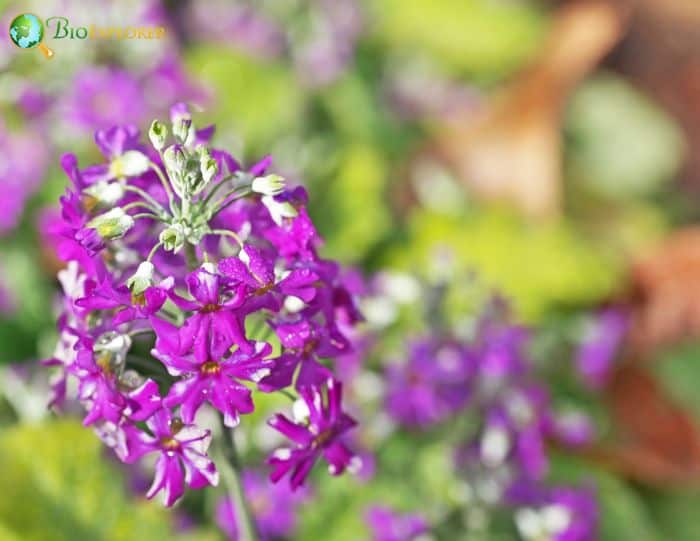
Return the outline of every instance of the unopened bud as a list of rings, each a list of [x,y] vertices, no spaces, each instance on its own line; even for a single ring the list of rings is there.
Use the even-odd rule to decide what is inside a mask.
[[[159,239],[163,244],[163,248],[167,251],[177,252],[184,246],[185,238],[185,232],[183,226],[180,224],[173,224],[161,232]]]
[[[180,143],[185,144],[191,134],[192,120],[188,107],[183,103],[178,103],[171,108],[170,112],[173,134]]]
[[[202,190],[214,177],[218,171],[218,165],[216,161],[205,147],[200,147],[199,152],[200,169],[203,181]]]
[[[122,237],[134,226],[134,221],[132,217],[123,211],[121,207],[117,207],[92,219],[87,225],[90,228],[95,229],[100,237],[105,240],[114,240]]]
[[[126,282],[127,287],[130,289],[133,295],[139,295],[152,285],[153,281],[152,281],[154,269],[154,265],[148,261],[143,261],[139,266],[136,271]]]
[[[172,145],[166,149],[163,155],[163,160],[173,188],[178,195],[182,198],[184,193],[183,179],[187,163],[187,157],[180,145]]]
[[[286,183],[284,178],[278,175],[271,174],[262,177],[258,177],[253,180],[251,187],[254,192],[262,194],[266,196],[274,196],[283,192],[285,188]]]
[[[165,146],[166,138],[167,140],[168,131],[167,127],[162,123],[157,120],[154,120],[149,130],[149,138],[153,146],[157,151],[161,151]]]

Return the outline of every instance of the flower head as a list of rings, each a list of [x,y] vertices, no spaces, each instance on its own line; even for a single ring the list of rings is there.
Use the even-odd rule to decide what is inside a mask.
[[[197,129],[188,108],[182,103],[172,107],[170,130],[156,121],[148,134],[153,150],[141,143],[137,128],[124,126],[100,129],[95,138],[105,160],[81,169],[74,154],[65,155],[60,162],[73,185],[61,200],[61,217],[47,219],[47,233],[57,241],[57,253],[69,266],[59,276],[64,287],[61,317],[58,321],[59,340],[52,358],[44,363],[57,369],[52,404],[58,405],[69,395],[71,378],[77,382],[77,397],[88,413],[84,420],[122,461],[132,463],[147,453],[159,453],[149,498],[161,491],[170,506],[183,494],[185,485],[195,488],[217,483],[216,469],[207,454],[211,433],[198,425],[202,408],[217,413],[226,429],[236,426],[242,416],[255,411],[254,385],[269,393],[291,385],[298,366],[297,388],[307,383],[322,384],[332,375],[331,359],[350,346],[339,329],[354,301],[339,279],[339,265],[320,258],[316,252],[317,233],[304,209],[305,198],[270,175],[263,188],[280,202],[294,208],[279,221],[252,186],[252,180],[264,176],[271,160],[267,157],[245,171],[228,152],[208,147],[214,128]],[[313,402],[310,429],[321,431],[308,441],[303,472],[294,478],[297,487],[309,472],[317,454],[324,454],[336,475],[346,469],[352,456],[338,438],[355,423],[340,410],[340,384],[330,381],[323,412]],[[321,389],[299,390],[308,401]]]
[[[330,378],[326,384],[326,389],[319,387],[305,387],[299,391],[308,414],[304,423],[296,423],[279,413],[269,421],[270,426],[290,439],[295,445],[290,448],[281,448],[275,451],[267,462],[274,467],[270,477],[275,483],[288,474],[290,477],[290,486],[295,489],[302,485],[317,459],[322,455],[329,465],[329,472],[333,475],[339,475],[352,466],[355,455],[342,443],[342,436],[357,423],[341,409],[342,384]]]

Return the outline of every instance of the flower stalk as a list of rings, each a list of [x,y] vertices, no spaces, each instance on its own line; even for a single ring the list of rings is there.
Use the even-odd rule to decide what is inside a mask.
[[[223,416],[218,414],[222,436],[221,452],[224,460],[220,461],[219,468],[225,482],[230,500],[232,504],[239,528],[239,541],[258,541],[258,536],[252,514],[244,493],[241,476],[241,468],[240,463],[231,429],[225,425]]]

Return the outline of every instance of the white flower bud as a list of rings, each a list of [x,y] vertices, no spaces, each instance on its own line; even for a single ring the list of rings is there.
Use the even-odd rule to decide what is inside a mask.
[[[168,251],[178,252],[184,245],[186,234],[184,227],[180,224],[173,224],[161,232],[158,240],[163,243],[163,248]]]
[[[118,182],[109,182],[101,180],[83,190],[83,193],[89,197],[90,203],[89,208],[111,208],[123,197],[125,192],[123,186]]]
[[[137,295],[142,293],[153,284],[153,279],[154,265],[148,261],[143,261],[139,266],[136,271],[126,282],[127,287],[131,290],[132,294]]]
[[[183,182],[187,161],[187,157],[181,147],[177,145],[172,145],[166,149],[163,155],[164,163],[173,188],[179,197],[183,198],[184,192],[184,187]]]
[[[257,177],[253,179],[251,187],[254,192],[262,194],[266,196],[276,196],[284,191],[286,182],[284,178],[278,175],[271,174],[263,177]]]
[[[218,165],[215,159],[210,154],[206,148],[200,146],[199,153],[199,158],[201,174],[203,179],[203,184],[199,191],[205,187],[214,177],[218,171]]]
[[[146,172],[150,166],[148,157],[139,151],[133,150],[129,150],[112,160],[109,170],[111,177],[116,178],[131,177],[140,175]]]
[[[193,130],[191,115],[186,105],[180,102],[171,108],[171,118],[173,134],[177,140],[183,144],[186,143],[192,134]]]
[[[132,217],[123,211],[122,207],[116,207],[105,213],[95,217],[86,226],[95,229],[100,236],[106,240],[114,240],[122,237],[134,226],[134,221]]]
[[[165,143],[168,135],[168,130],[166,126],[162,123],[157,120],[154,120],[149,130],[149,138],[153,146],[156,150],[161,151],[165,147]]]
[[[261,200],[268,210],[273,220],[277,225],[281,225],[285,217],[286,218],[295,218],[298,214],[296,208],[290,203],[285,201],[281,202],[276,201],[273,196],[263,196]]]

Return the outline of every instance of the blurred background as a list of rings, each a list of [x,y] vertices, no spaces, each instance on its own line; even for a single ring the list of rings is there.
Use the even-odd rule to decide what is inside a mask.
[[[341,0],[37,1],[16,3],[0,0],[2,28],[18,13],[65,17],[75,26],[164,26],[167,34],[160,40],[99,40],[43,39],[56,55],[48,61],[36,50],[20,50],[8,39],[0,39],[0,494],[0,541],[27,540],[222,539],[213,522],[217,492],[192,494],[172,513],[142,498],[143,473],[126,472],[104,452],[98,439],[69,414],[58,417],[47,409],[50,373],[37,362],[51,356],[54,347],[58,260],[41,232],[68,183],[57,162],[70,149],[87,165],[98,158],[92,132],[121,122],[145,127],[177,101],[188,101],[199,113],[199,125],[217,123],[215,142],[249,163],[271,153],[276,171],[310,191],[310,212],[325,240],[323,252],[365,275],[392,277],[393,300],[402,305],[400,316],[381,302],[366,303],[367,320],[388,331],[376,332],[351,376],[369,413],[382,391],[381,358],[400,355],[402,338],[427,328],[411,303],[420,284],[449,284],[448,310],[457,322],[474,307],[474,287],[506,296],[518,321],[536,329],[551,369],[547,376],[552,395],[589,413],[598,433],[591,447],[576,453],[553,451],[552,474],[565,479],[591,479],[598,489],[602,540],[700,540],[700,299],[700,71],[700,4],[695,0]],[[364,442],[377,471],[363,478],[319,479],[290,539],[357,541],[371,537],[362,510],[374,502],[408,512],[425,509],[432,518],[461,501],[445,463],[448,443],[435,434],[403,434],[389,426],[375,426]],[[581,343],[602,312],[620,310],[627,322],[604,383],[584,394],[556,369],[572,363],[571,344]],[[439,539],[520,539],[517,533],[469,535],[461,525],[437,534]],[[241,427],[252,442],[264,417],[264,408]]]

